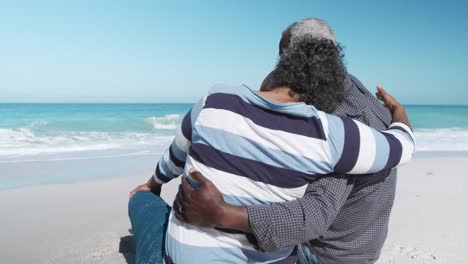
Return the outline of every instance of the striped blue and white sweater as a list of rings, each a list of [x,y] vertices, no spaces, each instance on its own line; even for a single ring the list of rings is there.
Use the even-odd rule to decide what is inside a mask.
[[[385,131],[379,132],[359,122],[348,118],[329,115],[303,103],[280,103],[271,101],[259,95],[245,86],[228,87],[224,86],[216,86],[209,94],[196,104],[186,116],[178,130],[174,141],[158,163],[154,177],[157,182],[163,184],[185,173],[192,168],[199,171],[219,188],[226,202],[237,205],[249,205],[281,202],[293,200],[303,196],[309,182],[320,175],[334,172],[356,174],[366,174],[397,166],[410,160],[415,150],[415,141],[413,133],[404,123],[394,123]],[[217,229],[197,227],[180,222],[171,213],[166,236],[166,254],[175,264],[194,263],[295,263],[296,259],[294,247],[286,248],[276,252],[261,252],[254,249],[243,234],[227,233]]]

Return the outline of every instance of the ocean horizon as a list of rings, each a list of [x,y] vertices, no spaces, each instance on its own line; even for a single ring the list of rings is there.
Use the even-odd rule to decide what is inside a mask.
[[[0,103],[0,162],[12,162],[26,160],[73,159],[83,157],[88,157],[133,155],[145,153],[159,154],[169,144],[183,116],[191,107],[192,103]],[[417,137],[417,148],[418,152],[431,151],[468,151],[468,106],[458,105],[405,105]]]
[[[153,171],[159,157],[171,143],[177,128],[186,112],[191,109],[192,103],[10,103],[0,103],[0,171],[0,190],[42,184],[63,183],[128,175],[148,174]],[[417,156],[444,156],[449,155],[466,156],[468,152],[468,106],[440,106],[408,105],[407,110],[416,135],[417,145]]]

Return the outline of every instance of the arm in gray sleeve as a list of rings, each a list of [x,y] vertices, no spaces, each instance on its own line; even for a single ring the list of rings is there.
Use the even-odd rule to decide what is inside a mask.
[[[257,246],[264,251],[274,251],[285,247],[299,244],[320,237],[330,226],[349,195],[353,187],[352,180],[344,176],[329,176],[319,177],[309,185],[303,198],[289,202],[248,206],[248,211],[249,221],[253,234],[257,241]]]

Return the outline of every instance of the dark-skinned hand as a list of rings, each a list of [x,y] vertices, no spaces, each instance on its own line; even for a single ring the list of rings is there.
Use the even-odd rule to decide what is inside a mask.
[[[196,189],[192,188],[185,175],[182,178],[182,183],[179,187],[179,191],[173,205],[176,218],[183,222],[202,227],[216,227],[221,219],[222,217],[223,209],[225,205],[222,194],[212,182],[203,176],[200,172],[193,170],[189,172],[192,179],[197,182],[198,186]]]
[[[150,179],[145,183],[136,187],[130,192],[129,196],[130,200],[137,192],[144,191],[149,191],[153,193],[158,196],[160,196],[162,186],[159,184],[155,182],[154,177],[150,177]]]

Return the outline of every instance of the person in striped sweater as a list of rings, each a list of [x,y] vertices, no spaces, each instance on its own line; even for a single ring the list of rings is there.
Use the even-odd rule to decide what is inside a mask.
[[[221,192],[225,202],[234,206],[275,203],[294,200],[303,196],[309,182],[322,175],[333,173],[368,174],[395,167],[410,160],[415,150],[415,138],[403,106],[381,88],[378,89],[378,96],[392,112],[393,122],[386,131],[379,132],[357,121],[344,117],[334,116],[318,110],[313,105],[333,106],[342,96],[344,73],[341,50],[333,41],[311,37],[303,37],[281,55],[271,80],[271,91],[255,91],[246,86],[216,86],[186,114],[171,146],[163,155],[149,181],[133,190],[129,206],[129,213],[137,242],[137,263],[178,263],[296,263],[296,246],[287,247],[275,252],[262,252],[257,250],[242,231],[249,232],[242,227],[232,230],[217,226],[197,226],[181,221],[181,214],[167,206],[156,194],[160,193],[162,185],[182,175],[186,185],[196,188],[202,179],[191,172],[195,170],[212,182]],[[327,97],[317,100],[318,94],[331,90]],[[148,210],[157,215],[144,217]],[[147,234],[161,234],[149,238]]]

